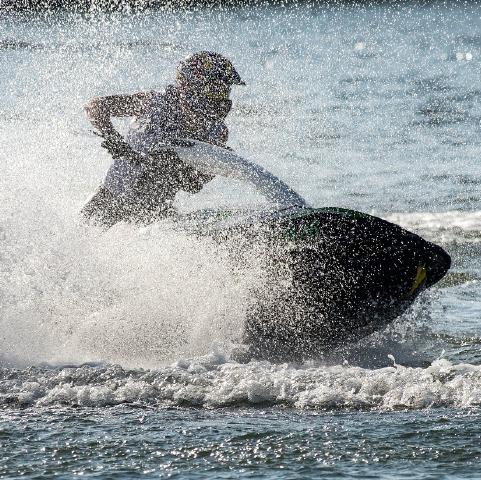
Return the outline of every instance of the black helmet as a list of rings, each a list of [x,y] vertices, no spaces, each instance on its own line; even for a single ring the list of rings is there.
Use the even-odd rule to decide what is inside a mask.
[[[229,59],[215,52],[204,51],[195,53],[188,57],[179,64],[177,68],[177,83],[186,88],[201,88],[210,84],[217,84],[221,83],[229,87],[233,85],[245,85],[240,76]]]
[[[188,57],[178,65],[176,81],[178,87],[192,110],[200,112],[205,116],[223,120],[229,112],[232,106],[232,102],[229,97],[232,85],[245,85],[231,61],[218,53],[202,51]]]

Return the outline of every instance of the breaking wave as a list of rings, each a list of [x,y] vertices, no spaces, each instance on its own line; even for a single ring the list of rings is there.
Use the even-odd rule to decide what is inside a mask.
[[[199,407],[212,408],[246,406],[280,406],[300,409],[369,410],[423,409],[434,407],[450,407],[467,408],[481,405],[481,367],[467,364],[454,365],[446,359],[437,360],[426,368],[406,367],[395,364],[389,367],[373,370],[347,365],[321,366],[311,362],[298,366],[287,364],[276,365],[266,362],[252,362],[245,364],[228,361],[221,355],[212,354],[195,360],[183,360],[158,370],[128,370],[119,366],[85,365],[80,367],[48,368],[31,367],[25,370],[0,369],[0,405],[19,407],[72,406],[101,407],[125,404],[143,406],[172,407]]]

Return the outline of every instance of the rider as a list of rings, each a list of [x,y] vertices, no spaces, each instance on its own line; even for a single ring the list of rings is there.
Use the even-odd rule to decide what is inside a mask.
[[[167,86],[164,92],[140,92],[128,95],[117,95],[95,98],[86,105],[86,111],[90,121],[104,139],[102,146],[107,149],[114,159],[102,185],[81,211],[84,218],[98,224],[109,227],[120,221],[148,223],[164,216],[171,211],[174,198],[179,189],[195,194],[213,177],[200,172],[182,162],[175,152],[164,147],[177,139],[190,138],[225,147],[229,132],[224,121],[232,106],[230,95],[232,85],[245,85],[230,60],[217,53],[202,51],[188,57],[178,65],[175,84]],[[125,139],[113,128],[111,117],[130,117],[136,117]]]

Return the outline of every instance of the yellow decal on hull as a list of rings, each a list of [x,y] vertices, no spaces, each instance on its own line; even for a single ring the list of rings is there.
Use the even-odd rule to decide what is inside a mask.
[[[418,266],[417,269],[416,276],[412,286],[410,290],[411,295],[425,282],[427,275],[426,269],[424,265],[422,266]]]

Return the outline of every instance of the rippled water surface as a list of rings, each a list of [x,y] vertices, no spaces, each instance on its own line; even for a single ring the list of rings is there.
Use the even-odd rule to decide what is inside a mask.
[[[481,265],[480,127],[481,115],[481,6],[462,3],[419,5],[406,3],[400,6],[294,6],[103,15],[99,13],[30,15],[0,12],[0,162],[0,445],[0,476],[34,478],[89,476],[104,478],[167,477],[180,478],[475,478],[480,476],[481,334],[480,321]],[[237,152],[263,165],[298,190],[311,205],[354,208],[389,219],[443,246],[453,256],[453,270],[437,287],[422,295],[412,309],[384,332],[302,364],[238,363],[234,357],[251,288],[265,281],[255,245],[245,266],[233,266],[228,247],[184,235],[167,222],[140,228],[120,224],[106,232],[80,225],[76,214],[101,181],[110,161],[86,121],[82,106],[93,96],[163,87],[172,80],[175,63],[189,52],[202,49],[218,50],[231,57],[248,85],[234,91],[234,109],[229,119],[230,144]],[[181,211],[218,206],[255,206],[262,200],[244,186],[217,178],[197,196],[180,195],[176,202]]]
[[[312,414],[289,410],[238,409],[234,410],[178,410],[124,407],[105,410],[86,408],[81,411],[63,409],[27,411],[22,414],[10,413],[2,429],[2,447],[8,445],[8,454],[0,462],[0,474],[8,478],[13,475],[32,476],[77,475],[111,478],[163,477],[170,478],[232,478],[237,475],[246,478],[268,477],[285,479],[298,478],[413,478],[446,478],[468,476],[476,471],[476,463],[481,453],[479,441],[479,414],[438,410],[419,413],[407,412],[383,414],[336,413]]]

